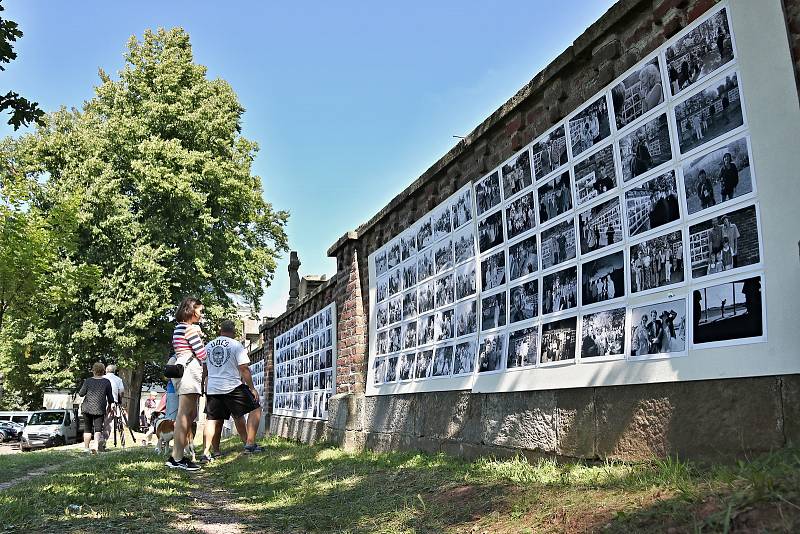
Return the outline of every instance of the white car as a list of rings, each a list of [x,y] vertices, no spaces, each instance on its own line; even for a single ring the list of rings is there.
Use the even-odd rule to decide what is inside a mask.
[[[23,431],[20,444],[20,448],[24,451],[40,448],[64,445],[76,442],[78,435],[78,419],[72,410],[59,409],[61,410],[49,410],[35,411]]]

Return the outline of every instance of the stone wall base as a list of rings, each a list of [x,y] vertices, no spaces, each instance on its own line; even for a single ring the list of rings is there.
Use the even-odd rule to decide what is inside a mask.
[[[558,390],[479,394],[458,391],[370,397],[342,393],[331,398],[327,423],[272,415],[269,433],[308,443],[324,440],[351,450],[442,452],[471,459],[480,456],[508,457],[520,454],[532,459],[544,456],[566,458],[639,460],[677,456],[687,459],[712,460],[733,459],[790,446],[800,446],[800,374],[766,377]]]

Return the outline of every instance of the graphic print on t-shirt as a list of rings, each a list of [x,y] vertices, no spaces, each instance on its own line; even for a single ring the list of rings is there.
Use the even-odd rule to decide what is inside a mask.
[[[250,363],[247,353],[242,344],[236,340],[225,336],[220,336],[206,345],[206,366],[208,374],[207,394],[227,394],[242,383],[238,366]]]

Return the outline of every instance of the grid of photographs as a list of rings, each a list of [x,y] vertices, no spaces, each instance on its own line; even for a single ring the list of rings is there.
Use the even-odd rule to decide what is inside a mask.
[[[279,336],[274,341],[274,379],[273,414],[326,420],[328,416],[328,400],[336,393],[336,303],[332,303],[323,309]]]
[[[410,380],[464,373],[484,374],[621,359],[639,360],[687,355],[690,349],[765,340],[766,327],[761,303],[762,265],[761,234],[754,167],[727,4],[720,4],[518,153],[474,183],[475,218],[454,233],[463,236],[466,254],[456,254],[455,263],[473,260],[456,269],[456,296],[447,288],[452,264],[437,257],[450,257],[451,236],[445,230],[426,245],[416,242],[419,256],[430,246],[432,257],[416,265],[433,264],[434,285],[419,288],[420,314],[431,313],[417,322],[418,350],[407,354]],[[374,254],[376,300],[373,328],[378,332],[373,386],[390,377],[391,350],[406,351],[405,345],[381,351],[383,335],[390,337],[402,310],[392,315],[392,269],[402,269],[391,253],[404,238],[400,236]],[[453,211],[445,205],[419,221],[409,236],[436,222],[436,213]],[[469,345],[459,349],[457,336],[469,334]],[[469,365],[464,357],[477,356]]]

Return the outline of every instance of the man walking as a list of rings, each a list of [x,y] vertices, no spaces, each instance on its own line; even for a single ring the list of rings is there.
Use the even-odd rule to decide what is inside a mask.
[[[222,425],[232,415],[238,432],[245,444],[244,453],[262,452],[261,448],[254,443],[261,416],[261,409],[259,397],[253,383],[249,367],[250,360],[243,345],[235,339],[236,329],[234,322],[226,319],[220,324],[219,336],[206,346],[207,357],[204,368],[206,376],[206,406],[207,422],[204,430],[205,446],[201,462],[206,462],[212,460],[212,449],[218,454]],[[248,414],[246,424],[243,417]]]
[[[109,405],[104,424],[104,439],[103,448],[105,448],[105,444],[111,436],[112,430],[112,426],[115,422],[117,417],[122,417],[122,400],[125,390],[124,384],[121,378],[116,375],[117,369],[117,365],[111,364],[106,366],[104,378],[108,379],[111,384],[113,403]]]

